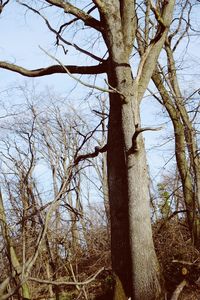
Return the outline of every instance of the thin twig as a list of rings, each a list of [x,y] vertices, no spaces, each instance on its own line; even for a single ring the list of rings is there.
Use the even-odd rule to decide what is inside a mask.
[[[54,60],[61,66],[63,67],[63,68],[69,76],[75,80],[79,83],[87,87],[91,88],[96,89],[102,92],[113,93],[119,93],[119,92],[115,90],[117,89],[105,89],[98,86],[87,83],[79,79],[71,73],[70,72],[66,66],[62,64],[62,62],[55,57],[53,56],[45,50],[40,46],[38,47],[47,55]]]

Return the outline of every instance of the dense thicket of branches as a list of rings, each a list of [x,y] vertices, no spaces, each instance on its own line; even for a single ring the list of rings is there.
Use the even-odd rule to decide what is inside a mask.
[[[56,104],[40,107],[27,103],[25,116],[20,112],[0,126],[6,133],[1,139],[1,200],[0,204],[1,220],[1,280],[7,278],[6,282],[10,287],[10,292],[5,297],[10,298],[13,292],[20,297],[21,293],[18,289],[27,269],[29,276],[28,283],[22,284],[22,294],[24,298],[30,298],[39,299],[39,296],[52,297],[64,291],[66,286],[71,286],[72,293],[76,295],[87,294],[88,285],[81,282],[91,281],[88,276],[93,276],[103,268],[110,268],[110,258],[108,224],[108,220],[106,215],[107,203],[97,200],[104,198],[106,194],[99,190],[100,187],[105,189],[103,179],[104,166],[100,159],[91,161],[90,155],[94,152],[94,145],[100,147],[103,140],[102,129],[105,117],[94,117],[98,124],[93,129],[91,123],[87,124],[87,119],[72,107],[60,105]],[[80,153],[88,153],[88,157],[82,163]],[[61,277],[64,285],[56,285],[57,280],[61,281]],[[6,286],[2,286],[1,294],[6,287]],[[45,281],[49,281],[49,285],[44,285]],[[42,284],[38,289],[38,283]],[[79,164],[75,163],[79,159]],[[92,185],[92,194],[90,190]]]

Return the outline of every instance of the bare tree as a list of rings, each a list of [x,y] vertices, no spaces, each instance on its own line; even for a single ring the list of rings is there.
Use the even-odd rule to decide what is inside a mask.
[[[4,198],[1,202],[0,211],[1,229],[0,234],[4,247],[2,251],[6,255],[2,262],[3,272],[1,276],[2,283],[0,290],[3,299],[7,299],[13,295],[19,298],[29,299],[38,297],[42,295],[59,298],[64,292],[63,284],[58,283],[63,281],[65,286],[73,286],[73,293],[80,295],[81,293],[87,299],[87,286],[93,281],[85,279],[86,273],[83,269],[83,265],[87,266],[87,275],[95,279],[100,270],[103,270],[102,265],[109,265],[109,253],[107,256],[107,243],[105,226],[92,220],[91,215],[93,214],[94,220],[100,217],[100,210],[96,211],[91,209],[83,208],[82,199],[84,182],[81,176],[87,167],[91,168],[89,157],[94,157],[95,153],[88,154],[91,138],[97,133],[96,129],[101,126],[101,122],[95,128],[91,128],[83,117],[70,107],[61,109],[61,107],[49,102],[48,108],[36,107],[27,96],[29,92],[26,87],[25,91],[21,89],[26,96],[27,103],[26,116],[22,114],[11,118],[9,122],[4,123],[0,125],[7,131],[7,135],[1,137],[0,147],[1,159],[1,181]],[[40,168],[45,170],[45,179],[40,177]],[[9,293],[5,293],[9,283],[10,289]],[[79,155],[83,150],[88,153],[85,155]],[[8,275],[12,269],[12,275]],[[52,201],[48,200],[51,195]]]
[[[146,164],[146,157],[142,133],[145,129],[141,127],[139,107],[141,100],[150,80],[157,62],[158,57],[165,41],[172,18],[175,0],[153,2],[149,1],[143,5],[141,1],[95,0],[92,3],[85,1],[86,6],[82,9],[78,5],[74,6],[71,2],[60,0],[39,1],[44,5],[48,3],[50,9],[58,8],[69,17],[56,31],[45,16],[41,15],[39,8],[30,6],[30,3],[34,5],[34,1],[25,1],[19,2],[42,17],[50,30],[55,33],[57,44],[71,45],[83,53],[98,61],[98,65],[84,66],[63,65],[58,58],[53,58],[58,64],[45,68],[30,70],[4,61],[0,61],[0,67],[30,77],[36,77],[59,73],[66,73],[74,79],[73,73],[80,74],[96,74],[106,73],[108,78],[108,88],[104,89],[92,85],[93,88],[109,92],[110,104],[107,149],[108,182],[111,219],[111,230],[112,236],[111,240],[112,262],[113,270],[122,282],[126,295],[138,299],[161,299],[160,272],[153,245],[149,206],[148,170]],[[62,30],[75,24],[91,28],[105,43],[107,54],[107,59],[98,56],[65,39]],[[132,73],[130,61],[136,36],[137,25],[143,11],[137,8],[144,6],[151,10],[154,16],[154,29],[139,62],[135,79]],[[77,79],[79,83],[91,87],[91,85],[81,80]],[[91,8],[87,10],[89,3]]]
[[[165,40],[164,47],[163,46],[166,56],[166,60],[162,58],[153,72],[152,79],[160,95],[160,97],[154,94],[154,97],[165,107],[173,125],[175,142],[175,151],[177,166],[180,175],[183,192],[184,201],[186,209],[187,220],[192,239],[195,245],[199,247],[199,238],[200,230],[199,226],[200,180],[200,162],[198,150],[196,130],[194,123],[197,114],[198,108],[192,113],[188,106],[197,90],[189,95],[184,96],[181,89],[177,73],[178,69],[176,62],[176,51],[183,39],[188,37],[192,33],[193,29],[191,18],[191,14],[196,4],[190,1],[183,1],[177,4],[176,11],[172,24],[172,28]],[[140,32],[138,30],[138,42],[140,54],[142,54],[145,48],[145,43]],[[177,13],[179,17],[177,21]]]

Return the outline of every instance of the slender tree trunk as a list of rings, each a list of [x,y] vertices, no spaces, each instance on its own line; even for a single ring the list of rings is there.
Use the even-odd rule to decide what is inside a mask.
[[[10,236],[5,213],[2,196],[2,195],[0,190],[0,213],[1,227],[3,236],[7,251],[7,254],[11,268],[11,270],[15,272],[16,279],[17,283],[19,278],[19,284],[21,283],[20,281],[21,279],[22,267],[20,263],[13,245],[13,242]],[[21,290],[21,299],[28,300],[26,299],[31,299],[31,297],[29,287],[27,283],[25,282],[24,284],[22,281]]]
[[[49,262],[47,260],[46,264],[46,268],[47,278],[49,280],[51,280],[51,270]],[[53,289],[52,285],[48,285],[49,296],[51,300],[52,299],[54,295],[53,290]]]
[[[199,185],[198,180],[200,176],[200,165],[199,160],[196,149],[197,148],[192,126],[188,117],[188,115],[183,102],[181,103],[182,96],[176,82],[174,92],[177,98],[174,104],[173,100],[163,84],[161,76],[157,67],[152,77],[152,78],[156,86],[159,91],[162,98],[163,103],[169,115],[172,122],[174,128],[175,144],[175,150],[177,165],[181,180],[183,192],[184,202],[186,207],[187,213],[187,220],[192,239],[195,245],[199,245],[200,230],[199,217],[197,213],[197,209],[199,206]],[[189,156],[189,161],[187,158],[187,149]]]
[[[183,124],[184,128],[184,135],[186,143],[186,148],[188,149],[189,159],[190,168],[191,168],[190,172],[193,172],[194,180],[193,184],[196,188],[193,188],[195,195],[195,203],[198,208],[200,213],[200,160],[198,152],[198,148],[195,134],[195,130],[188,114],[181,91],[179,85],[176,72],[176,66],[173,52],[171,48],[171,44],[168,39],[165,44],[165,48],[167,56],[168,62],[168,71],[170,75],[169,79],[175,95],[175,105],[180,114],[181,120]]]

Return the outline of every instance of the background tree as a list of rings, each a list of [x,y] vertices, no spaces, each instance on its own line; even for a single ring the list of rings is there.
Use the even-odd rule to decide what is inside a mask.
[[[42,296],[59,298],[65,293],[82,297],[86,299],[89,292],[86,284],[80,284],[86,277],[97,273],[102,269],[102,265],[109,266],[109,254],[105,216],[103,209],[99,207],[98,212],[84,204],[84,210],[82,203],[83,194],[82,190],[86,191],[84,176],[87,168],[91,169],[92,165],[87,161],[79,161],[79,165],[75,165],[73,172],[69,174],[71,167],[71,160],[73,164],[87,137],[87,148],[91,142],[92,135],[97,134],[96,130],[90,130],[85,119],[70,107],[63,107],[62,114],[58,107],[54,104],[43,107],[28,103],[25,117],[23,113],[10,118],[9,122],[2,123],[1,128],[8,133],[1,136],[1,153],[2,157],[1,174],[2,194],[5,198],[1,200],[1,235],[4,246],[1,253],[5,254],[1,262],[3,270],[1,279],[4,283],[1,287],[2,300],[10,298],[13,294],[19,298],[36,299]],[[65,282],[64,287],[69,286],[66,292],[63,286],[55,283],[61,280]],[[65,182],[69,186],[60,194],[61,188]],[[49,213],[52,202],[54,206],[53,210]],[[9,282],[10,291],[5,293]],[[46,183],[41,173],[45,173]],[[27,99],[28,92],[26,87],[25,94]],[[77,114],[77,120],[73,117]]]
[[[184,1],[177,5],[176,12],[172,25],[172,30],[167,37],[164,45],[164,49],[166,56],[166,60],[162,59],[158,64],[153,74],[152,79],[160,94],[160,97],[155,96],[160,103],[165,107],[173,125],[175,141],[175,150],[177,166],[180,175],[183,192],[184,201],[186,209],[187,220],[193,242],[198,248],[200,230],[199,229],[199,193],[200,163],[198,151],[197,138],[195,125],[195,121],[197,114],[196,109],[192,113],[190,105],[192,99],[191,98],[197,91],[192,92],[189,94],[184,96],[177,76],[176,55],[176,51],[182,40],[190,35],[193,31],[191,16],[195,5],[189,1]],[[177,14],[181,15],[177,22],[176,18]]]

